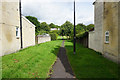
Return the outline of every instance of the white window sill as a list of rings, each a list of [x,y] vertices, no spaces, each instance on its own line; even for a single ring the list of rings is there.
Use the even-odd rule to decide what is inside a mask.
[[[105,42],[105,44],[109,44],[109,42]]]
[[[16,39],[19,39],[21,37],[16,37]]]

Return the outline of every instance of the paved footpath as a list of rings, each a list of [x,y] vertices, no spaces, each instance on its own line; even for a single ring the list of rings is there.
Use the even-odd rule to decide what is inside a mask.
[[[71,67],[68,61],[65,48],[64,47],[64,40],[61,47],[60,47],[57,60],[53,67],[53,72],[50,78],[50,80],[75,80],[73,72]]]

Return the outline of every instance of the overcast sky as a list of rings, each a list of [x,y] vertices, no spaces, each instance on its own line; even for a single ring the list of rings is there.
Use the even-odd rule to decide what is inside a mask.
[[[57,25],[61,25],[62,24],[67,20],[73,23],[74,19],[74,12],[73,14],[74,9],[73,4],[73,0],[28,0],[30,1],[26,0],[23,0],[22,3],[22,14],[25,16],[33,16],[37,17],[40,22],[47,22],[48,24],[53,23]],[[76,24],[81,23],[83,23],[87,25],[90,24],[94,23],[94,8],[93,4],[94,0],[76,0]]]

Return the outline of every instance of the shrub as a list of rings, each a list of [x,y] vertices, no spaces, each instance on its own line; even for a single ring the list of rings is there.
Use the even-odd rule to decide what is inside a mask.
[[[52,40],[57,40],[57,36],[59,36],[55,33],[50,33],[51,39]]]
[[[76,34],[76,39],[80,39],[79,40],[82,38],[86,37],[88,34],[88,32],[84,32],[86,33]]]

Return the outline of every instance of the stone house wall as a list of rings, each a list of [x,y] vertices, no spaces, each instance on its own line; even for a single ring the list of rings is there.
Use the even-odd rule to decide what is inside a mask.
[[[102,45],[103,39],[103,34],[102,36],[103,32],[103,4],[105,3],[101,2],[97,2],[93,5],[96,5],[94,7],[95,11],[94,9],[95,18],[94,16],[95,20],[95,28],[94,32],[89,32],[89,48],[91,48],[97,51],[102,53],[103,47],[103,43]]]
[[[0,2],[0,17],[2,14],[2,17],[0,19],[0,56],[6,55],[12,53],[13,53],[21,49],[21,43],[20,28],[20,19],[19,4],[19,0],[16,0],[16,2],[10,2],[7,0],[2,0],[4,1]],[[35,45],[35,26],[34,26],[24,18],[22,18],[23,22],[23,27],[22,25],[23,29],[23,48],[33,45]],[[18,36],[16,36],[16,28],[18,28]]]
[[[23,31],[23,37],[22,35],[23,39],[23,48],[24,48],[35,45],[35,25],[34,25],[27,19],[23,16],[22,17],[22,23],[23,27],[22,31],[23,29],[22,33]]]
[[[118,58],[119,58],[120,50],[120,31],[119,33],[120,29],[120,2],[97,2],[100,0],[98,0],[94,3],[95,7],[95,31],[93,32],[89,32],[89,48],[91,48],[97,51],[102,53],[105,57],[110,59],[116,62],[116,61],[120,61]],[[105,34],[107,30],[109,33],[109,43],[106,43],[105,40]]]

